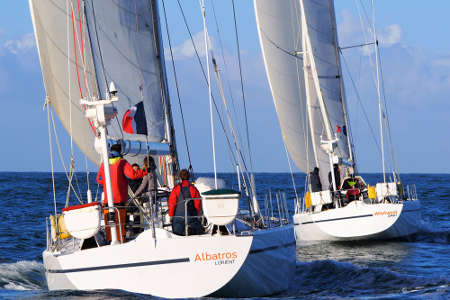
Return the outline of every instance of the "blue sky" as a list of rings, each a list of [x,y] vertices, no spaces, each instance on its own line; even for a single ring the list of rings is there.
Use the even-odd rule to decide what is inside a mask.
[[[377,29],[380,37],[384,76],[391,123],[391,130],[396,157],[401,172],[440,173],[450,173],[450,161],[448,153],[450,146],[450,42],[449,36],[450,21],[447,15],[450,10],[450,1],[434,0],[432,4],[417,0],[375,0]],[[23,0],[5,1],[0,12],[0,96],[3,105],[1,125],[0,171],[46,171],[50,169],[46,114],[42,109],[45,96],[27,1]],[[236,2],[246,99],[247,99],[253,159],[256,171],[279,172],[288,170],[287,163],[278,123],[263,65],[253,12],[253,0],[240,0]],[[186,42],[188,38],[175,0],[166,1],[170,29],[175,56],[193,161],[196,171],[212,171],[211,145],[209,133],[208,96],[198,65]],[[212,15],[210,1],[206,1],[209,11],[208,25],[216,55],[220,56],[220,39],[222,39],[229,72],[224,76],[230,84],[234,99],[239,100],[239,81],[230,1],[216,0],[214,4],[220,25],[221,35],[219,39]],[[345,81],[352,127],[360,171],[375,172],[380,170],[379,153],[363,117],[361,106],[356,100],[350,82]],[[345,58],[358,84],[360,93],[374,130],[378,133],[375,92],[371,79],[372,73],[366,72],[367,56],[360,50],[345,52]],[[361,41],[359,18],[354,0],[339,0],[335,3],[341,46],[351,45]],[[182,0],[193,34],[197,34],[203,29],[197,0]],[[184,164],[186,158],[175,93],[172,87],[171,92],[181,160]],[[231,171],[223,137],[217,140],[219,171]],[[60,130],[64,151],[68,153],[68,137]],[[84,169],[84,158],[78,153],[76,159],[78,169]],[[62,170],[61,164],[56,163],[57,170]]]

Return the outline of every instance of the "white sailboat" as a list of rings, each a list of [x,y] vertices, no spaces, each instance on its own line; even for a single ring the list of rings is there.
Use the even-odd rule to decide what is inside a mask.
[[[382,108],[379,81],[378,86],[383,182],[370,187],[358,173],[351,140],[351,133],[348,120],[341,65],[341,55],[337,37],[334,4],[332,0],[286,0],[280,1],[254,0],[260,40],[267,74],[286,147],[298,168],[308,174],[305,197],[300,201],[296,200],[296,211],[293,217],[297,242],[304,241],[336,240],[334,241],[401,237],[415,233],[418,229],[420,217],[420,203],[417,199],[414,185],[403,188],[398,171],[393,170],[390,181],[386,176],[383,137],[384,132],[388,131],[385,115]],[[374,45],[377,67],[377,75],[379,79],[378,58],[378,43],[374,24],[372,29],[374,40],[364,46]],[[316,167],[317,174],[311,174]]]
[[[126,220],[142,229],[137,232],[130,231],[125,241],[121,242],[114,231],[123,229],[112,216],[105,225],[103,214],[113,214],[119,208],[113,204],[109,167],[105,163],[105,177],[109,204],[102,208],[102,203],[92,201],[91,190],[87,192],[87,200],[78,205],[69,205],[70,196],[75,193],[72,182],[73,167],[68,174],[67,200],[60,215],[55,197],[54,216],[47,219],[47,247],[43,253],[43,261],[49,290],[75,289],[82,290],[116,289],[168,298],[200,297],[209,295],[243,297],[271,295],[286,290],[295,268],[295,243],[293,226],[285,220],[262,220],[256,201],[251,204],[252,211],[245,216],[238,209],[240,193],[207,187],[202,199],[203,212],[210,225],[226,226],[226,234],[214,234],[212,230],[200,235],[183,236],[175,235],[167,224],[167,216],[162,207],[167,200],[168,190],[174,187],[179,167],[170,106],[159,21],[157,1],[72,1],[30,0],[29,4],[35,32],[47,98],[46,105],[50,116],[50,107],[54,110],[73,140],[87,157],[97,165],[108,160],[108,145],[121,142],[123,155],[131,162],[141,162],[143,157],[151,155],[157,163],[157,170],[162,178],[156,204],[151,201],[141,207],[137,204],[141,221]],[[139,102],[143,103],[146,119],[147,135],[129,134],[123,131],[117,118]],[[111,230],[111,243],[104,240],[105,227]],[[250,190],[251,199],[257,198]]]

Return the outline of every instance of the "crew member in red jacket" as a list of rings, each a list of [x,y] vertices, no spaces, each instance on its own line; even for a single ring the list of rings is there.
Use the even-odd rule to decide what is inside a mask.
[[[174,233],[180,235],[185,235],[185,221],[186,209],[188,218],[187,222],[188,226],[188,234],[200,234],[204,231],[199,218],[198,218],[201,214],[202,210],[201,197],[199,192],[196,187],[189,182],[190,175],[188,170],[182,169],[179,174],[180,179],[182,180],[180,184],[176,185],[173,189],[169,197],[169,215],[172,221],[172,228]]]
[[[138,179],[144,177],[145,174],[143,170],[134,170],[132,166],[121,156],[121,144],[115,144],[111,146],[109,162],[111,181],[114,205],[123,206],[118,208],[120,216],[120,221],[122,229],[122,239],[120,236],[120,231],[118,226],[117,229],[118,241],[123,241],[123,237],[125,236],[125,225],[126,211],[124,206],[126,205],[128,198],[128,179]],[[104,177],[104,166],[102,162],[96,178],[98,183],[103,185],[104,195],[104,207],[108,204],[105,178]],[[109,227],[106,229],[107,240],[111,240]],[[108,209],[104,210],[106,225],[107,223],[107,217]],[[116,225],[119,221],[118,217],[116,214]]]

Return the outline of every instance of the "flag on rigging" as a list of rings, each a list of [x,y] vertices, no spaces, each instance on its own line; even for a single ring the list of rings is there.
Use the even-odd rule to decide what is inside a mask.
[[[123,117],[122,126],[124,131],[130,134],[142,134],[147,135],[147,124],[143,102],[141,101],[126,111]]]

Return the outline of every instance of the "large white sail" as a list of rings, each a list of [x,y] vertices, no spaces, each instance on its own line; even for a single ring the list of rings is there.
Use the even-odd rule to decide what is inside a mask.
[[[90,99],[94,97],[104,99],[107,95],[106,91],[111,81],[115,83],[120,101],[114,105],[118,111],[117,118],[108,128],[108,138],[145,141],[160,142],[168,140],[166,133],[167,124],[164,100],[161,68],[158,55],[162,55],[156,34],[154,15],[154,1],[139,0],[133,1],[118,0],[114,1],[29,1],[33,19],[47,96],[60,119],[82,151],[95,163],[99,165],[100,159],[94,148],[95,130],[84,116],[84,109],[79,105],[81,97]],[[144,107],[146,116],[148,136],[128,134],[122,131],[121,124],[122,118],[126,110],[140,101],[144,101]]]
[[[283,133],[283,138],[294,161],[299,168],[306,172],[311,170],[315,166],[319,167],[322,184],[328,184],[328,174],[330,167],[328,154],[320,146],[322,140],[328,140],[337,136],[339,139],[335,153],[338,157],[346,160],[350,160],[350,154],[348,140],[348,126],[346,121],[340,64],[337,49],[337,38],[333,2],[329,0],[274,1],[266,0],[255,0],[255,7],[264,59],[272,93]]]
[[[314,158],[314,151],[312,146],[307,111],[302,58],[302,42],[300,21],[300,5],[298,0],[284,0],[280,1],[266,0],[255,0],[254,2],[259,36],[266,70],[283,137],[289,152],[297,166],[304,172],[310,171],[315,165]]]
[[[88,93],[92,96],[98,96],[97,91],[95,73],[89,42],[86,42],[85,34],[81,40],[78,6],[74,5],[73,22],[72,24],[72,8],[66,6],[66,2],[70,3],[70,1],[33,1],[29,0],[30,7],[40,59],[47,99],[54,109],[62,123],[79,147],[87,156],[90,160],[98,164],[101,156],[95,151],[93,144],[95,138],[91,125],[85,117],[83,109],[80,105],[80,93],[84,98]],[[85,50],[83,54],[80,50],[82,41]],[[74,31],[79,38],[74,40]],[[85,68],[83,67],[83,56],[84,54]],[[78,47],[73,47],[75,42]],[[84,76],[84,68],[86,72],[86,76]],[[69,11],[69,19],[67,13]]]
[[[157,44],[155,24],[153,9],[157,9],[151,4],[155,1],[142,0],[136,1],[121,0],[111,1],[99,1],[91,0],[86,2],[86,12],[88,25],[94,57],[100,93],[104,95],[110,81],[115,82],[120,101],[116,106],[119,112],[117,116],[121,118],[126,110],[140,101],[145,101],[145,111],[147,122],[148,137],[150,141],[160,142],[166,139],[165,132],[165,114],[162,93],[162,75],[160,71],[159,59],[163,59],[163,52],[159,53],[159,44]],[[120,125],[113,122],[108,129],[109,135],[113,137],[121,137],[122,133]],[[131,135],[124,132],[124,139],[138,139],[143,137],[138,135]]]

